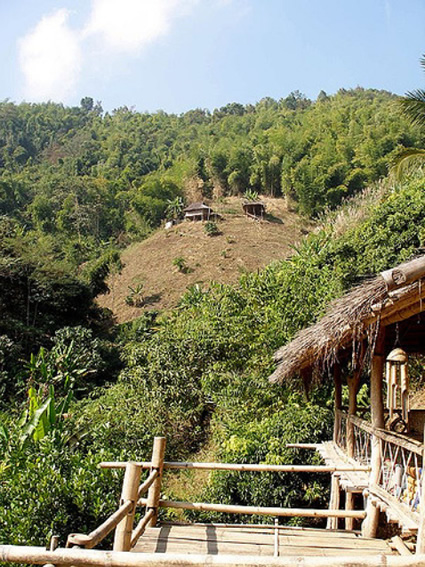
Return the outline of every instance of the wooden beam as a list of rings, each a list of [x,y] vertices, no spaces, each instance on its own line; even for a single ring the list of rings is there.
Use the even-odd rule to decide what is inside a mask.
[[[371,413],[371,422],[374,429],[384,429],[384,411],[382,391],[383,375],[385,360],[384,345],[385,347],[385,328],[381,327],[378,331],[376,338],[375,346],[372,358],[371,371],[371,389],[370,393]],[[380,442],[379,438],[374,434],[372,434],[371,443],[371,469],[369,483],[377,485],[380,480],[382,460]],[[367,515],[362,527],[362,534],[367,537],[376,537],[379,519],[379,509],[373,505],[369,496],[366,511]]]
[[[128,501],[131,501],[132,505],[124,517],[117,526],[116,528],[113,547],[114,551],[130,551],[131,547],[131,540],[136,504],[138,496],[138,490],[140,482],[141,471],[142,469],[135,463],[129,462],[126,467],[121,496],[121,506]]]
[[[345,497],[346,498],[345,503],[345,509],[348,510],[353,510],[354,508],[354,493],[350,492],[347,491]],[[353,530],[354,524],[354,522],[352,518],[347,517],[345,520],[345,529],[350,531]]]
[[[159,500],[159,507],[181,509],[199,511],[212,511],[233,514],[266,515],[281,517],[322,517],[320,518],[333,517],[342,518],[349,517],[361,519],[365,518],[365,512],[361,511],[347,511],[343,510],[298,508],[287,508],[271,507],[249,506],[233,505],[202,503],[184,502],[165,500]],[[147,499],[141,499],[141,504],[147,504]]]
[[[385,282],[389,291],[408,284],[425,276],[425,255],[415,259],[400,266],[381,272],[381,275]]]
[[[165,452],[166,444],[166,437],[155,437],[152,456],[152,465],[151,474],[155,471],[159,472],[152,485],[149,489],[147,501],[147,511],[151,509],[155,510],[147,525],[149,527],[155,527],[157,522],[158,514],[158,508],[160,496]]]
[[[270,556],[228,555],[175,554],[165,553],[135,553],[94,550],[86,550],[74,548],[69,549],[59,548],[54,551],[47,550],[43,547],[0,545],[0,562],[35,564],[43,565],[47,563],[66,566],[75,565],[79,567],[199,567],[207,565],[225,567],[331,567],[398,567],[423,567],[425,560],[425,555],[400,556],[392,555],[373,554],[353,556],[344,556],[343,549],[340,556],[288,556],[274,557]]]
[[[422,484],[420,498],[420,516],[418,532],[417,536],[416,549],[416,554],[425,554],[425,476],[424,472],[425,458],[425,426],[424,428],[424,447],[422,461],[423,465],[422,470]]]
[[[335,443],[338,441],[340,433],[340,420],[337,419],[337,411],[341,410],[342,404],[342,388],[341,371],[341,367],[339,363],[335,363],[333,368],[334,390],[334,408],[335,410],[333,439]]]
[[[339,466],[315,465],[279,465],[257,464],[218,463],[187,462],[164,462],[163,469],[172,470],[216,470],[242,472],[273,472],[280,473],[297,472],[328,473],[353,471],[366,472],[370,471],[370,467],[358,464],[350,464]],[[295,448],[316,449],[321,444],[289,444],[288,446]],[[124,468],[125,463],[116,462],[118,463],[109,462],[105,468]]]
[[[340,491],[339,474],[333,474],[331,481],[331,489],[329,506],[329,510],[335,509],[339,510],[340,500]],[[335,530],[338,529],[338,517],[334,516],[328,516],[327,525],[327,529],[331,529]]]
[[[114,513],[97,528],[87,535],[74,533],[69,535],[67,539],[67,547],[74,545],[80,546],[89,549],[93,548],[105,538],[119,523],[128,513],[133,508],[133,502],[129,500],[123,503],[118,510]]]

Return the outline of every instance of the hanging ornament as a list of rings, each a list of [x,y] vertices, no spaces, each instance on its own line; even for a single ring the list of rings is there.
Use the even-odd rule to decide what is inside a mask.
[[[386,360],[387,405],[391,422],[393,418],[395,410],[401,409],[401,417],[406,424],[408,420],[409,404],[409,379],[407,369],[408,356],[404,350],[398,347],[392,350],[389,354]]]

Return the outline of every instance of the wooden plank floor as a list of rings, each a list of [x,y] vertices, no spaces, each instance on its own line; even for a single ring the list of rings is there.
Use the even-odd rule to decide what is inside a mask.
[[[319,443],[316,449],[328,465],[337,467],[349,464],[358,465],[359,463],[353,459],[349,458],[333,441]],[[362,493],[364,489],[368,487],[368,479],[369,475],[367,472],[359,471],[346,471],[340,473],[340,485],[342,489],[351,492]]]
[[[221,554],[230,555],[234,554],[247,555],[273,556],[275,549],[275,528],[243,526],[232,527],[216,524],[212,525],[204,524],[183,525],[173,524],[166,524],[161,526],[147,529],[133,550],[134,552],[157,553],[170,553],[205,554],[216,555]],[[382,554],[390,555],[395,553],[384,540],[364,538],[353,532],[337,531],[315,529],[280,527],[278,531],[279,535],[279,556],[298,556],[311,555],[322,556]]]

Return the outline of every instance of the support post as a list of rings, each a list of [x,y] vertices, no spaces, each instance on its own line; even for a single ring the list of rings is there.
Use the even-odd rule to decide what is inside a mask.
[[[353,377],[347,378],[349,393],[349,406],[348,413],[349,417],[355,415],[357,411],[357,400],[358,382],[356,374]],[[354,426],[354,425],[350,419],[347,419],[346,428],[346,433],[347,453],[348,457],[353,458],[355,453]]]
[[[337,444],[340,436],[340,428],[341,424],[339,415],[337,417],[337,411],[342,409],[342,392],[341,371],[341,367],[339,363],[335,363],[333,370],[334,385],[335,389],[334,396],[334,411],[335,409],[334,426],[333,441]]]
[[[346,491],[345,510],[349,511],[354,509],[354,494],[351,492]],[[354,526],[354,519],[349,517],[348,516],[345,520],[345,529],[348,530],[353,530]]]
[[[422,467],[422,483],[420,497],[420,517],[418,531],[417,535],[416,550],[416,554],[425,554],[425,426],[424,428],[423,446]]]
[[[330,510],[334,509],[335,510],[339,509],[340,503],[340,492],[339,477],[339,473],[333,473],[331,479],[331,490],[329,506]],[[327,529],[338,529],[338,517],[328,517],[327,524]]]
[[[365,349],[364,343],[362,343],[359,354],[356,367],[353,373],[353,376],[347,378],[347,382],[349,391],[349,405],[348,412],[349,416],[355,416],[357,413],[357,395],[359,390],[361,374],[363,369]],[[353,458],[355,457],[355,444],[354,425],[350,419],[348,419],[346,427],[347,449],[347,453],[348,457]]]
[[[133,527],[135,511],[138,497],[138,490],[142,468],[141,466],[133,462],[129,462],[126,466],[121,496],[120,506],[129,500],[134,504],[117,526],[115,532],[113,548],[114,551],[131,551],[131,538]]]
[[[371,371],[371,385],[370,392],[371,414],[371,422],[373,429],[384,429],[384,410],[382,392],[383,375],[385,360],[385,327],[379,329],[372,358]],[[369,479],[369,484],[379,484],[382,466],[382,461],[381,446],[379,438],[374,434],[371,435],[371,471]],[[367,500],[366,517],[362,525],[362,535],[366,537],[376,537],[379,519],[379,508],[373,505],[370,495]]]
[[[148,527],[155,527],[157,522],[160,496],[162,479],[163,468],[166,442],[166,438],[162,437],[155,437],[154,441],[152,457],[152,464],[151,471],[157,470],[159,474],[150,488],[148,494],[146,511],[153,509],[154,513],[148,524]]]

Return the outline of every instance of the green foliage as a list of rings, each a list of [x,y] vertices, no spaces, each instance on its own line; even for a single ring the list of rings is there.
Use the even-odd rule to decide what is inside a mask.
[[[111,249],[106,251],[98,258],[87,263],[84,267],[82,274],[83,279],[87,282],[94,296],[104,293],[108,293],[109,289],[105,281],[108,275],[121,272],[122,264],[118,250]]]
[[[286,448],[287,443],[317,442],[331,436],[332,414],[329,410],[312,403],[307,403],[296,395],[276,406],[273,412],[251,416],[250,420],[235,418],[229,420],[220,415],[220,424],[218,424],[218,450],[217,459],[223,462],[281,464],[320,464],[320,458],[313,452],[290,449]],[[217,472],[212,474],[200,498],[204,501],[231,504],[286,507],[325,507],[328,495],[329,479],[310,474],[270,473],[227,473]],[[269,522],[268,518],[257,516],[236,516],[213,513],[188,513],[187,517],[192,520],[200,521],[249,522]]]
[[[206,235],[211,237],[219,235],[221,233],[216,223],[212,221],[207,221],[204,226],[204,231]]]
[[[256,191],[249,189],[246,192],[245,190],[244,196],[245,200],[250,201],[257,201],[259,198],[259,193]]]
[[[144,296],[143,294],[144,284],[142,281],[133,287],[128,285],[129,293],[125,299],[127,305],[137,307],[142,307],[144,303]]]
[[[137,320],[115,329],[113,337],[122,352],[120,363],[113,357],[117,347],[109,346],[86,327],[103,321],[92,303],[94,294],[107,291],[104,278],[120,269],[118,245],[146,235],[181,203],[185,181],[196,181],[208,191],[217,184],[224,194],[254,192],[295,197],[300,211],[313,215],[334,207],[386,173],[387,161],[403,146],[421,147],[424,133],[396,116],[389,93],[357,89],[332,96],[321,95],[315,104],[296,91],[280,102],[266,97],[255,106],[233,103],[211,113],[200,110],[177,116],[164,113],[140,114],[123,107],[105,116],[88,96],[77,109],[52,104],[38,105],[0,103],[0,309],[0,386],[13,403],[2,416],[0,431],[0,508],[5,511],[0,526],[2,542],[44,544],[50,532],[89,531],[114,508],[119,491],[115,474],[99,472],[94,466],[100,458],[149,458],[153,435],[167,435],[169,459],[183,458],[202,447],[208,439],[220,460],[297,463],[306,457],[285,448],[287,441],[319,441],[329,436],[329,392],[325,387],[307,402],[291,388],[269,385],[274,351],[323,314],[330,301],[363,276],[385,269],[413,255],[425,242],[424,180],[419,177],[381,192],[371,206],[345,227],[328,225],[303,241],[291,257],[255,273],[242,275],[237,285],[190,286],[177,308],[166,313],[146,312]],[[214,501],[267,505],[323,505],[326,489],[319,478],[260,475],[213,475],[203,496]],[[173,265],[185,274],[189,269],[183,257],[174,259]],[[106,383],[121,364],[119,380]],[[19,358],[29,360],[26,374]],[[132,300],[143,290],[130,289]]]
[[[184,201],[182,197],[179,196],[172,200],[168,199],[168,204],[166,210],[167,218],[176,220],[180,217],[183,211],[185,204],[184,206]]]
[[[184,257],[175,257],[172,262],[173,266],[175,266],[179,272],[186,274],[189,270],[189,268]]]
[[[2,510],[2,521],[0,525],[0,541],[18,545],[47,545],[51,536],[58,533],[62,545],[64,547],[66,535],[75,531],[87,533],[98,525],[116,509],[120,481],[115,474],[99,470],[97,464],[100,460],[111,458],[109,453],[101,449],[96,455],[75,453],[68,449],[58,448],[48,435],[36,445],[30,445],[22,449],[15,445],[6,449],[0,444],[0,506]],[[11,437],[16,438],[15,432],[11,429]]]

